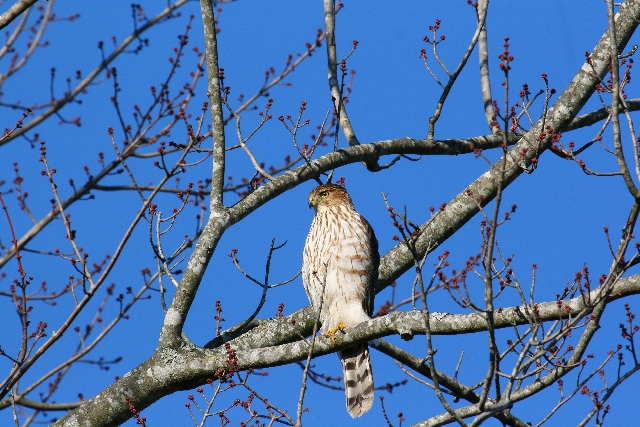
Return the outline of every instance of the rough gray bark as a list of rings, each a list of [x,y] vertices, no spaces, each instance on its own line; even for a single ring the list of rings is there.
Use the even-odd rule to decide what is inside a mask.
[[[131,416],[124,398],[129,397],[138,410],[142,410],[163,396],[176,391],[190,389],[202,384],[216,371],[227,367],[227,353],[223,346],[207,351],[185,343],[158,350],[145,362],[54,425],[67,427],[82,425],[117,426]],[[281,319],[271,319],[262,327],[254,329],[233,343],[238,360],[237,367],[241,370],[249,368],[271,367],[304,360],[308,353],[308,343],[297,340],[297,333],[290,327],[292,318],[301,319],[300,312]],[[313,355],[318,356],[331,353],[359,342],[365,342],[391,335],[400,335],[406,339],[425,334],[422,312],[397,312],[367,322],[338,334],[336,344],[326,337],[316,339]],[[445,313],[433,313],[430,320],[431,334],[438,335],[467,334],[486,330],[486,320],[479,314],[456,315]],[[560,309],[555,301],[538,304],[539,321],[549,321],[583,315],[590,310],[583,297],[563,301]],[[505,308],[495,319],[496,328],[509,328],[515,325],[527,325],[531,319],[526,319],[524,307]],[[640,274],[619,280],[615,286],[608,301],[640,293]],[[513,395],[514,402],[531,395],[531,388],[524,388]],[[590,300],[597,301],[600,289],[591,291]],[[463,410],[463,414],[473,415],[471,408]],[[529,387],[540,388],[542,384],[535,384]]]
[[[226,229],[255,211],[265,203],[299,184],[335,167],[368,159],[373,155],[418,153],[450,146],[432,141],[418,141],[409,138],[348,147],[314,160],[310,165],[283,174],[228,209],[222,203],[221,180],[224,176],[224,135],[214,94],[219,93],[215,55],[215,31],[210,1],[201,0],[209,64],[209,94],[211,98],[213,123],[217,133],[214,137],[214,181],[211,200],[211,216],[195,248],[165,320],[159,346],[152,356],[118,381],[57,422],[54,426],[115,426],[130,418],[127,396],[139,412],[163,396],[201,384],[217,370],[226,368],[226,352],[220,341],[211,341],[209,349],[199,348],[184,342],[180,337],[181,329],[205,270],[220,238]],[[585,64],[546,114],[507,154],[508,165],[504,185],[509,185],[550,146],[550,134],[539,141],[535,139],[547,125],[560,133],[567,127],[593,93],[600,78],[605,77],[610,50],[606,34],[598,43],[591,56],[593,67]],[[237,350],[238,368],[276,366],[304,359],[308,351],[306,342],[300,341],[290,322],[295,317],[298,330],[309,331],[312,321],[309,308],[284,319],[266,321],[229,342]],[[434,250],[468,221],[497,194],[499,172],[497,166],[490,168],[423,226],[425,230],[418,239],[417,248],[422,253]],[[326,339],[316,340],[314,355],[326,354],[356,343],[394,334],[408,337],[424,332],[424,321],[420,313],[395,313],[370,321],[348,331],[333,345]],[[377,291],[381,290],[413,266],[414,260],[402,242],[386,254],[381,261]],[[452,334],[486,330],[486,320],[476,315],[442,315],[434,312],[430,321],[433,334],[443,333]],[[624,47],[635,30],[640,19],[640,0],[631,0],[624,3],[616,19],[618,43],[620,50]],[[611,299],[640,292],[640,275],[615,282]],[[505,327],[529,322],[519,308],[512,308],[495,317],[496,327]],[[539,382],[511,394],[511,402],[530,396],[534,388],[549,385]],[[555,301],[538,305],[546,310],[543,319],[557,319],[560,315]],[[578,298],[567,303],[574,314],[586,314]],[[457,410],[462,417],[475,414],[479,408],[472,405]],[[423,425],[439,425],[450,421],[451,415],[445,414]]]

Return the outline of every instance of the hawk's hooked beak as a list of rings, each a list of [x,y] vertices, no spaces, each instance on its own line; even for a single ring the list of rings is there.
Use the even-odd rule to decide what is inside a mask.
[[[308,204],[309,208],[315,208],[316,204],[317,204],[316,200],[313,196],[309,196],[308,200]]]

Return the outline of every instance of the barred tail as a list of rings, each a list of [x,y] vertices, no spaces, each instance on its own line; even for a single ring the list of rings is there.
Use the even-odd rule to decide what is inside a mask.
[[[342,350],[338,354],[342,363],[345,388],[347,412],[354,418],[358,417],[367,412],[372,407],[374,395],[374,391],[373,376],[367,343]]]

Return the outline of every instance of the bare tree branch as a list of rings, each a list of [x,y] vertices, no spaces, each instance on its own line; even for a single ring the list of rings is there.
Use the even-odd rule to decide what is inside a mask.
[[[12,22],[16,18],[39,0],[18,0],[6,11],[0,16],[0,29],[4,28]]]
[[[205,350],[183,345],[157,350],[154,355],[114,384],[53,425],[57,427],[82,425],[98,418],[103,420],[100,425],[116,426],[130,417],[129,407],[121,396],[128,396],[139,412],[166,393],[192,388],[205,382],[214,372],[227,366],[227,351],[224,346],[211,350]],[[315,317],[308,308],[298,313],[281,319],[271,319],[266,333],[259,327],[230,343],[237,357],[237,368],[241,370],[252,368],[275,366],[303,360],[308,356],[309,347],[306,341],[298,341],[280,345],[273,344],[298,339],[297,332],[291,325],[291,319],[308,319],[304,333],[310,333]],[[313,357],[331,353],[354,344],[396,334],[409,339],[414,335],[424,333],[424,320],[421,312],[395,312],[394,313],[365,322],[338,335],[334,345],[329,337],[318,337],[314,342]],[[445,313],[432,313],[430,324],[432,334],[453,334],[486,331],[486,320],[479,314],[456,315]],[[560,309],[555,301],[538,304],[541,321],[549,321],[589,313],[584,298],[578,297],[564,302]],[[525,310],[520,306],[501,310],[495,321],[496,328],[510,328],[514,325],[527,325],[529,321],[524,314]],[[629,278],[619,279],[606,301],[614,300],[629,295],[640,293],[640,274]],[[537,382],[512,394],[512,401],[518,401],[531,394],[532,389],[543,388],[556,381],[559,375],[553,375],[542,383]],[[479,413],[477,405],[455,410],[464,418]],[[597,299],[603,289],[596,288],[591,293],[591,297]],[[432,420],[450,420],[448,413]]]

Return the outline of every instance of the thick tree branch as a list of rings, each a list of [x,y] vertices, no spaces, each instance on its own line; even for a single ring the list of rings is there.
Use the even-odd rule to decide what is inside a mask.
[[[288,190],[306,181],[311,180],[332,169],[364,160],[368,158],[394,154],[406,154],[455,155],[472,152],[476,149],[486,149],[498,147],[502,142],[502,135],[496,134],[461,140],[457,139],[443,140],[420,140],[409,138],[403,138],[353,146],[343,148],[314,160],[308,164],[287,172],[277,177],[271,182],[259,188],[251,194],[230,208],[231,220],[234,223],[241,220],[261,206]],[[515,143],[519,138],[510,136],[510,142]]]
[[[554,132],[560,131],[566,127],[582,108],[594,92],[596,87],[608,72],[608,62],[610,58],[609,39],[606,32],[601,38],[591,54],[591,64],[585,62],[569,84],[549,110],[547,116],[538,121],[507,154],[507,171],[504,178],[506,187],[522,174],[533,162],[537,162],[541,153],[551,146],[551,134],[549,127]],[[415,245],[420,255],[437,247],[473,217],[479,210],[478,205],[484,206],[494,199],[497,191],[502,161],[497,161],[491,168],[465,189],[441,211],[421,226],[422,232]],[[380,277],[377,284],[378,290],[390,284],[413,265],[413,257],[402,243],[393,248],[380,262]],[[616,23],[619,49],[623,49],[638,25],[640,17],[640,0],[631,0],[624,3],[617,15]],[[540,139],[541,133],[545,137]]]
[[[0,16],[0,29],[5,28],[9,24],[16,18],[39,0],[20,0],[15,3],[6,11]]]
[[[281,320],[275,319],[264,320],[264,324],[235,340],[231,341],[232,347],[240,350],[265,348],[277,344],[290,342],[299,338],[297,332],[306,335],[310,333],[312,325],[313,317],[312,311],[307,307]],[[421,312],[409,312],[397,312],[365,322],[354,328],[347,329],[342,338],[352,343],[364,342],[376,338],[396,334],[406,339],[410,339],[415,335],[425,334],[424,319]],[[457,314],[433,312],[430,317],[431,335],[452,335],[483,332],[487,329],[486,319],[479,313]],[[552,321],[587,314],[589,306],[588,301],[598,301],[602,288],[595,288],[589,295],[586,301],[581,297],[563,301],[559,308],[557,301],[540,303],[536,305],[539,322]],[[518,325],[528,325],[530,320],[526,316],[525,306],[496,309],[495,323],[496,328],[500,329]],[[640,274],[618,280],[607,299],[607,302],[640,293]]]
[[[164,320],[159,344],[160,348],[170,345],[180,339],[184,323],[205,271],[220,238],[230,224],[228,212],[223,203],[223,194],[225,162],[225,145],[224,120],[222,112],[216,31],[212,0],[200,0],[207,60],[208,82],[208,89],[207,93],[210,101],[213,130],[213,149],[214,153],[210,202],[210,215],[206,225],[191,255],[179,286],[172,300]]]
[[[491,168],[462,192],[441,211],[421,226],[422,233],[415,244],[421,255],[427,250],[432,251],[471,219],[478,211],[478,204],[487,205],[496,194],[499,172],[497,166]],[[301,182],[311,178],[319,173],[363,158],[366,150],[377,150],[378,155],[389,154],[387,141],[374,144],[367,144],[350,147],[328,154],[312,162],[309,167],[305,166],[284,174],[268,184],[260,188],[231,208],[232,221],[239,221],[258,207]],[[592,65],[585,63],[569,85],[550,109],[547,116],[546,125],[560,129],[567,125],[580,110],[594,91],[595,87],[608,71],[607,62],[609,55],[608,38],[605,32],[592,54]],[[550,146],[550,135],[536,147],[529,141],[534,141],[541,131],[542,121],[540,121],[508,152],[509,164],[505,179],[507,185],[521,175],[525,167],[544,150]],[[413,257],[404,244],[400,243],[381,258],[379,277],[376,287],[376,294],[413,266]],[[618,15],[618,28],[621,46],[627,42],[638,24],[636,20],[640,18],[640,0],[625,3],[624,13]],[[407,138],[394,141],[394,154],[419,147],[426,148],[430,141],[418,141]],[[310,330],[311,316],[305,315],[295,323],[301,329]],[[599,72],[598,76],[592,76],[593,69]],[[521,157],[525,147],[528,151]],[[263,328],[256,328],[264,333]],[[299,322],[304,319],[304,325]]]
[[[452,155],[471,153],[476,149],[485,150],[499,147],[503,138],[498,134],[474,137],[466,139],[428,140],[420,140],[408,138],[393,139],[354,147],[347,147],[313,161],[311,170],[305,165],[275,178],[275,184],[269,183],[235,205],[234,210],[237,216],[239,211],[244,213],[232,222],[237,222],[268,201],[299,184],[333,168],[361,161],[374,155],[399,154]],[[112,188],[98,185],[105,178],[121,165],[121,161],[116,159],[104,168],[86,184],[62,202],[61,207],[65,209],[94,189],[107,190]],[[18,240],[18,250],[22,249],[45,227],[57,217],[57,213],[49,212]],[[0,268],[13,257],[15,253],[13,245],[0,258]],[[509,133],[510,144],[515,144],[519,138]],[[117,188],[138,191],[135,187],[128,188],[125,186]],[[153,187],[141,187],[142,190],[157,189]],[[169,189],[161,189],[157,191],[174,191]]]
[[[94,426],[115,425],[125,421],[130,415],[129,405],[124,401],[127,396],[138,411],[142,410],[161,397],[175,391],[194,387],[201,384],[218,370],[227,368],[228,355],[224,347],[202,350],[174,340],[155,352],[153,356],[112,385],[55,424],[59,426],[90,425]],[[310,163],[308,167],[288,172],[257,190],[230,209],[229,214],[210,220],[194,251],[179,290],[174,298],[181,299],[175,306],[182,309],[167,313],[165,324],[173,327],[172,337],[184,321],[181,310],[189,307],[206,266],[224,229],[276,196],[304,181],[312,178],[332,162],[336,165],[351,163],[377,150],[384,154],[385,142],[349,147],[327,155]],[[611,56],[606,34],[599,42],[591,55],[591,64],[585,64],[548,112],[508,153],[505,186],[518,177],[550,146],[549,126],[555,131],[563,129],[579,112],[607,72],[607,61]],[[295,314],[298,321],[294,328],[288,317],[273,323],[273,331],[260,326],[229,343],[237,349],[237,368],[243,369],[281,365],[305,359],[309,349],[306,340],[273,346],[273,344],[298,339],[298,333],[309,333],[312,322],[308,309]],[[497,167],[492,167],[461,193],[445,208],[424,224],[416,246],[421,253],[433,250],[473,217],[478,211],[478,204],[485,205],[495,197],[499,173]],[[366,322],[339,335],[336,346],[329,339],[321,337],[316,340],[313,355],[327,354],[351,345],[384,336],[396,334],[409,337],[425,329],[421,313],[396,313]],[[451,334],[485,330],[486,320],[477,315],[434,314],[430,324],[434,334],[445,333]],[[404,245],[391,249],[382,260],[377,290],[384,288],[413,265],[413,258]],[[619,48],[623,49],[640,21],[640,0],[630,0],[623,4],[616,19]],[[496,313],[496,328],[529,323],[521,309],[514,308]],[[638,275],[614,283],[611,299],[638,292]],[[558,318],[569,311],[558,309],[556,302],[550,302],[539,308],[549,320]],[[540,381],[511,394],[511,402],[532,393],[530,387],[544,388],[549,385]],[[405,139],[394,142],[394,149],[422,146],[430,143]],[[566,302],[574,315],[587,313],[581,310],[582,298]],[[553,381],[571,369],[558,367],[557,374],[545,376],[545,381]],[[457,409],[463,417],[479,409],[473,406]],[[597,324],[588,324],[587,328],[597,328]],[[542,132],[548,132],[544,138],[538,139]],[[284,330],[289,332],[283,336],[277,332]],[[603,303],[595,307],[601,312]]]
[[[431,379],[431,369],[425,364],[424,359],[420,359],[389,343],[383,340],[380,339],[370,342],[370,346],[379,351],[389,356],[413,370],[423,375],[427,378]],[[454,395],[467,401],[473,404],[479,402],[480,397],[469,388],[462,385],[457,381],[442,372],[437,372],[439,384],[451,391]],[[530,425],[514,416],[507,410],[503,410],[492,415],[504,425],[518,427],[529,427]]]
[[[605,119],[609,116],[611,107],[606,107],[576,117],[563,129],[559,130],[563,132],[568,132],[577,129],[590,126]],[[636,111],[640,110],[640,99],[633,99],[625,101],[628,111]]]
[[[159,350],[149,359],[99,394],[59,421],[54,426],[73,426],[82,425],[117,426],[131,416],[124,397],[129,397],[139,412],[162,396],[180,390],[190,389],[203,383],[217,371],[226,369],[228,357],[226,348],[221,347],[211,350],[203,350],[184,344]],[[266,331],[259,327],[237,340],[231,342],[231,347],[236,350],[237,362],[234,366],[241,370],[282,365],[305,359],[309,350],[307,341],[300,340],[297,332],[291,325],[292,318],[302,319],[306,314],[311,318],[311,310],[306,309],[283,319],[270,319]],[[354,344],[392,335],[398,334],[408,339],[417,334],[425,334],[423,313],[413,311],[395,313],[368,321],[337,335],[335,344],[327,337],[317,337],[312,355],[317,356],[331,353]],[[432,313],[430,321],[431,333],[435,335],[461,334],[486,331],[486,321],[480,314],[464,314]],[[582,297],[564,301],[560,309],[555,301],[538,304],[539,321],[552,321],[570,316],[585,315],[588,311],[588,306]],[[509,328],[515,325],[529,325],[523,306],[503,309],[495,318],[495,328]],[[640,274],[618,280],[609,296],[608,301],[640,293]],[[512,401],[522,400],[526,387],[512,394]],[[599,296],[601,289],[597,288],[590,293],[590,300],[595,301]],[[471,407],[460,412],[462,417],[476,414]],[[274,346],[273,343],[293,340],[297,341]],[[250,340],[252,345],[248,346],[237,345]],[[311,333],[309,329],[299,331],[304,334]],[[280,335],[284,330],[288,336]]]
[[[343,149],[349,159],[346,163],[344,156],[323,156],[314,163],[316,173],[312,173],[310,178],[305,174],[306,179],[311,179],[315,176],[339,166],[364,160],[372,155],[395,154],[453,155],[473,153],[476,149],[487,150],[499,147],[502,141],[502,135],[498,134],[473,137],[465,139],[423,140],[404,138],[375,142],[375,147],[364,143],[365,151],[353,150],[348,147]],[[106,167],[88,183],[62,203],[64,209],[80,198],[89,193],[91,189],[107,190],[137,190],[133,187],[111,187],[101,186],[97,184],[103,177],[107,176],[120,165],[120,161],[114,161]],[[609,113],[607,107],[576,117],[561,131],[565,132],[589,126],[605,119]],[[49,212],[18,240],[18,248],[22,249],[47,225],[57,216]],[[277,195],[294,186],[288,179],[283,182],[276,178],[278,190]],[[640,98],[626,101],[629,111],[635,111],[640,110]],[[12,246],[0,258],[0,267],[15,255]],[[516,135],[509,133],[509,145],[513,145],[521,139]],[[251,201],[247,204],[257,207],[274,198],[270,197],[262,202]],[[300,175],[307,167],[306,165],[292,171]],[[159,192],[176,192],[181,190],[163,189]],[[143,190],[152,189],[143,186]]]

